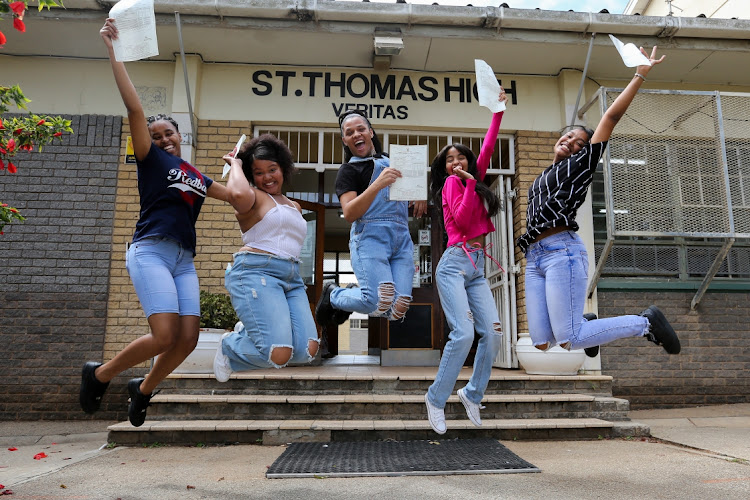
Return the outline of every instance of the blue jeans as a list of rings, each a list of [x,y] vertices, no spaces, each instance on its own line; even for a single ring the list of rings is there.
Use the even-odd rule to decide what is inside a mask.
[[[394,218],[394,220],[356,221],[351,228],[349,245],[352,267],[358,280],[359,288],[335,288],[331,294],[331,304],[336,308],[348,311],[354,311],[374,316],[381,316],[393,318],[393,307],[401,297],[411,300],[412,284],[415,270],[413,259],[413,247],[407,223]],[[395,290],[392,300],[382,301],[378,293],[384,283],[392,283]]]
[[[228,357],[232,371],[240,371],[281,366],[271,362],[271,351],[276,347],[292,347],[292,356],[289,362],[303,363],[312,361],[308,345],[309,341],[318,341],[317,332],[297,262],[267,254],[248,252],[239,252],[234,255],[234,265],[225,273],[225,285],[230,294],[233,306],[244,326],[242,330],[226,336],[222,342],[223,353]]]
[[[530,336],[535,347],[547,343],[551,346],[570,342],[569,349],[579,349],[601,345],[624,337],[643,336],[648,330],[648,320],[642,316],[631,315],[587,321],[582,317],[586,299],[588,275],[588,259],[585,246],[578,234],[572,231],[564,231],[549,236],[530,245],[526,252],[525,289],[527,318]]]
[[[200,316],[199,283],[193,259],[193,250],[184,248],[179,242],[163,237],[148,237],[131,244],[126,254],[126,267],[140,302],[147,317],[157,313],[177,313],[181,316]]]
[[[442,409],[452,392],[459,374],[473,343],[475,331],[480,336],[475,356],[472,375],[465,389],[466,397],[477,405],[481,402],[489,380],[493,362],[501,346],[501,327],[495,302],[484,274],[484,252],[480,250],[473,252],[468,257],[460,244],[448,248],[443,254],[436,269],[436,281],[442,308],[451,331],[448,341],[444,348],[438,372],[435,380],[428,390],[428,398],[431,404]]]

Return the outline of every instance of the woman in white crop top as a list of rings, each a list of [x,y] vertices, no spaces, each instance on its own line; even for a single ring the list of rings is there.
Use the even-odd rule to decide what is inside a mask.
[[[299,272],[299,255],[306,233],[306,223],[302,216],[301,207],[281,194],[283,185],[295,171],[292,153],[284,143],[269,133],[250,140],[239,152],[227,154],[224,158],[231,166],[227,184],[228,200],[234,208],[242,233],[243,246],[234,256],[234,263],[225,275],[225,285],[230,294],[233,305],[244,327],[241,331],[228,333],[223,336],[214,358],[214,375],[222,383],[228,380],[232,372],[272,367],[281,368],[290,362],[300,363],[312,361],[318,350],[319,340],[302,279]]]

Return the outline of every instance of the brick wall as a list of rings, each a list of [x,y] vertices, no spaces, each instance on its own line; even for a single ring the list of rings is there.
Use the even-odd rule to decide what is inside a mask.
[[[17,156],[18,174],[0,173],[0,190],[2,201],[18,208],[27,219],[24,223],[8,225],[0,241],[0,337],[3,353],[0,368],[0,419],[16,420],[79,418],[83,416],[78,403],[81,364],[88,359],[101,359],[104,327],[107,315],[107,294],[121,123],[120,117],[84,115],[70,117],[75,134],[63,136],[63,143],[44,147],[43,152],[26,153]],[[105,414],[112,418],[114,409],[105,406]]]
[[[696,311],[689,310],[694,293],[672,292],[638,292],[598,291],[600,318],[628,314],[637,314],[651,304],[659,306],[670,321],[681,340],[682,352],[678,355],[669,355],[660,347],[640,338],[622,339],[601,347],[602,374],[614,376],[613,392],[615,396],[629,399],[632,408],[663,407],[676,407],[711,404],[746,403],[750,400],[750,354],[750,301],[745,293],[706,293]]]

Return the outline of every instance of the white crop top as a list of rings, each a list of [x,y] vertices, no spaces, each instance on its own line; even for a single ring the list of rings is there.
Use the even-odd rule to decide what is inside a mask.
[[[269,210],[260,221],[242,234],[242,240],[244,245],[271,253],[283,258],[299,259],[301,248],[307,232],[306,222],[296,207],[290,205],[278,203],[271,194],[265,193],[270,196],[276,206]]]

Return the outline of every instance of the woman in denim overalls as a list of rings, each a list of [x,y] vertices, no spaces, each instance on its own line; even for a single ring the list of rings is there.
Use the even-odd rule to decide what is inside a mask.
[[[408,201],[390,201],[389,188],[401,174],[398,170],[391,168],[389,158],[383,153],[378,139],[367,118],[361,113],[355,111],[342,114],[339,119],[346,162],[339,170],[336,182],[336,189],[345,219],[352,223],[349,243],[352,266],[360,287],[341,288],[330,282],[324,286],[323,294],[316,308],[316,318],[321,326],[331,323],[342,324],[352,311],[395,320],[403,318],[410,305],[414,271],[413,248],[408,225]],[[420,218],[426,211],[426,201],[415,202],[414,215]]]

